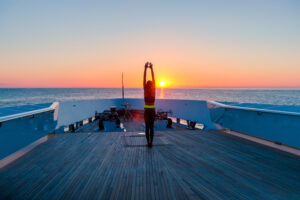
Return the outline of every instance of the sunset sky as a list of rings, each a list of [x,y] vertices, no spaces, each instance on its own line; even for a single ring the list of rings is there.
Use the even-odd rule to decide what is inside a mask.
[[[157,81],[164,80],[167,87],[201,88],[220,87],[300,87],[300,0],[250,0],[246,1],[236,0],[177,0],[128,1],[122,0],[100,1],[68,1],[60,0],[30,1],[1,0],[0,5],[0,87],[121,87],[121,73],[124,72],[125,87],[142,87],[142,79],[144,63],[148,61],[153,63]]]

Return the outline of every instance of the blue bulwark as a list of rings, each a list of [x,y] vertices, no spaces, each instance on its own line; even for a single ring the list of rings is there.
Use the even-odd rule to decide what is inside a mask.
[[[0,160],[23,148],[27,146],[50,133],[54,132],[57,122],[55,115],[56,112],[54,111],[58,109],[58,103],[46,103],[44,104],[28,105],[12,107],[0,108]]]

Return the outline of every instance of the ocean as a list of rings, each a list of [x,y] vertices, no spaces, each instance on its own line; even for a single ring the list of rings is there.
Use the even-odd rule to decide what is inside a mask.
[[[157,88],[157,98],[174,99],[206,100],[211,100],[221,102],[230,103],[234,102],[256,104],[263,104],[280,105],[288,109],[292,107],[300,107],[300,89],[177,89],[165,88],[162,90]],[[0,108],[5,107],[53,102],[58,101],[83,100],[105,98],[121,98],[122,93],[120,88],[27,88],[10,89],[2,88],[0,91]],[[139,88],[127,88],[125,91],[125,98],[143,98],[143,89]]]

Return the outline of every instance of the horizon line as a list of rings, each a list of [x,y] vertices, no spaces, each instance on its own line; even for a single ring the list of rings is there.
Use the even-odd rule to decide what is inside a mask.
[[[296,87],[166,87],[160,88],[162,87],[157,87],[157,89],[300,89],[300,87],[294,86]],[[0,87],[0,89],[122,89],[122,87]],[[144,89],[141,87],[126,87],[123,89]]]

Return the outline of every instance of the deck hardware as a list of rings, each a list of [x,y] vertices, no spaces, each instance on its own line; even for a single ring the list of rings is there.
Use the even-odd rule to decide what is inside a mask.
[[[110,112],[113,113],[117,112],[116,111],[116,106],[111,106],[110,108]]]
[[[88,117],[88,122],[91,123],[93,121],[91,116],[89,119]]]
[[[120,126],[121,122],[119,118],[117,118],[116,121],[116,128],[120,128]]]
[[[95,120],[96,120],[100,119],[100,113],[95,113]]]
[[[190,128],[194,130],[196,125],[196,122],[191,121],[190,124]]]
[[[72,125],[69,125],[69,131],[74,132],[75,132],[75,128],[74,124],[70,124]]]
[[[280,142],[274,141],[274,143],[278,145],[282,145],[282,143]]]
[[[172,128],[172,119],[168,118],[167,120],[167,124],[166,128]]]
[[[119,115],[124,117],[124,120],[131,120],[133,118],[132,111],[131,109],[130,111],[130,104],[126,103],[127,104],[121,104],[121,106],[125,107],[120,109],[119,110]]]
[[[99,122],[98,126],[99,124],[99,130],[104,130],[104,128],[103,119],[100,119]]]
[[[196,122],[191,121],[187,120],[187,128],[190,129],[194,130],[196,125]]]

